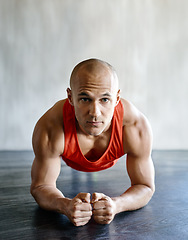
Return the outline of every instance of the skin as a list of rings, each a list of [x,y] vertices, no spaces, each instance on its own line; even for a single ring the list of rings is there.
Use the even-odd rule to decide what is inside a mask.
[[[33,146],[35,157],[32,167],[31,176],[32,176],[31,193],[37,202],[42,208],[59,212],[67,216],[75,226],[81,226],[87,224],[92,216],[98,224],[108,224],[114,219],[115,215],[121,212],[135,210],[145,206],[150,200],[155,190],[154,179],[154,169],[151,157],[152,139],[152,134],[150,126],[145,116],[141,113],[129,102],[121,98],[124,107],[123,132],[123,140],[124,152],[127,153],[127,169],[131,182],[131,186],[121,196],[113,197],[109,197],[102,193],[93,193],[92,196],[88,193],[80,193],[72,199],[65,197],[61,191],[56,188],[56,181],[60,173],[61,161],[61,155],[64,149],[64,135],[62,109],[66,99],[58,102],[49,110],[43,115],[36,125],[33,135]],[[118,80],[116,74],[111,66],[104,62],[95,59],[91,59],[80,64],[73,70],[70,81],[71,88],[66,89],[69,101],[74,107],[77,121],[76,123],[77,133],[80,149],[87,159],[91,161],[102,156],[109,144],[111,132],[111,122],[115,107],[118,103],[120,99],[120,91],[118,88]]]

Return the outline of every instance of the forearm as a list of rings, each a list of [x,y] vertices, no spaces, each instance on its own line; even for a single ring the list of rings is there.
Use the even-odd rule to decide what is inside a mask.
[[[67,213],[66,212],[66,206],[68,201],[70,201],[69,199],[64,197],[63,193],[55,187],[54,186],[44,185],[33,188],[31,188],[31,193],[34,198],[40,207],[47,210],[59,212],[63,214]]]
[[[144,185],[135,185],[131,187],[128,190],[120,196],[112,198],[113,202],[114,201],[116,208],[116,214],[122,212],[126,211],[130,211],[138,209],[144,207],[150,200],[154,192],[154,189],[152,189]]]

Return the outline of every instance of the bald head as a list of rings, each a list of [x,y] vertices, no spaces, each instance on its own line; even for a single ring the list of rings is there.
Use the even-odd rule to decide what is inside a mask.
[[[70,80],[70,85],[71,89],[73,89],[75,84],[80,80],[80,75],[84,73],[92,75],[96,77],[96,79],[99,77],[109,75],[111,78],[113,82],[113,84],[115,88],[114,90],[118,89],[118,78],[115,69],[108,63],[104,61],[97,59],[90,59],[83,61],[76,65],[72,72]]]
[[[68,98],[69,102],[74,108],[79,130],[83,133],[88,135],[97,136],[104,132],[108,130],[111,125],[112,117],[113,119],[114,110],[120,100],[120,91],[118,88],[118,79],[116,73],[114,69],[111,65],[106,62],[96,59],[90,59],[82,62],[75,66],[71,75],[70,82],[71,90],[69,87],[67,90]]]

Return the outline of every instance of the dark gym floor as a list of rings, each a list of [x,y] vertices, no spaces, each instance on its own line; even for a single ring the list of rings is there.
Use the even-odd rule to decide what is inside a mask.
[[[82,227],[76,227],[63,215],[56,213],[45,211],[39,208],[29,193],[30,183],[30,170],[33,158],[33,152],[0,152],[0,239],[3,240],[26,240],[41,240],[76,239],[81,240],[108,239],[115,240],[119,239],[134,240],[141,239],[145,240],[160,239],[171,240],[176,239],[181,240],[188,239],[188,151],[153,151],[153,156],[156,172],[156,192],[149,204],[145,207],[139,210],[131,212],[126,212],[118,214],[110,225],[98,225],[92,220],[86,225]],[[102,172],[94,173],[87,173],[77,172],[67,167],[62,161],[62,170],[58,182],[58,188],[68,197],[73,197],[80,192],[102,192],[110,196],[120,195],[129,187],[130,183],[125,168],[125,158],[121,158],[115,166]]]

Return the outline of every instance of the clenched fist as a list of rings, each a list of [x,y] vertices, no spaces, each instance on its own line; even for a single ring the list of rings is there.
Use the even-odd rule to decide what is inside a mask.
[[[91,203],[93,204],[93,216],[95,221],[100,224],[108,224],[113,220],[116,213],[116,206],[113,200],[109,197],[102,193],[93,193],[92,195],[92,199]]]
[[[91,218],[92,214],[92,207],[90,203],[90,193],[79,193],[78,195],[69,201],[67,206],[66,213],[67,216],[72,223],[76,226],[82,226],[88,223],[88,222]]]

